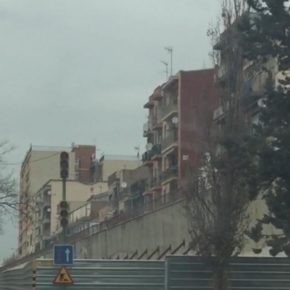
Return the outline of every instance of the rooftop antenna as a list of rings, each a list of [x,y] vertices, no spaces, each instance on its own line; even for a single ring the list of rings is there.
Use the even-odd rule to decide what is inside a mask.
[[[171,46],[167,46],[166,48],[165,46],[165,50],[170,54],[170,76],[174,75],[173,74],[173,47]]]
[[[137,154],[136,154],[139,161],[140,157],[140,146],[135,146],[134,149],[135,150]]]
[[[162,60],[161,59],[161,63],[165,65],[166,81],[168,78],[168,63]]]

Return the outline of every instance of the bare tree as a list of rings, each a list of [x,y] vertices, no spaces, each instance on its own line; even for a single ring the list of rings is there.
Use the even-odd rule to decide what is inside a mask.
[[[0,142],[0,221],[3,221],[3,218],[8,215],[16,215],[19,205],[18,199],[18,195],[16,191],[16,182],[13,176],[12,172],[7,172],[7,168],[5,164],[5,158],[7,154],[13,150],[13,146],[12,148],[7,141]],[[1,222],[0,227],[1,229]]]
[[[247,210],[256,187],[252,182],[252,177],[255,173],[255,163],[249,150],[251,141],[250,131],[242,101],[242,97],[244,93],[243,82],[243,52],[240,43],[241,39],[238,27],[239,20],[246,10],[245,1],[239,0],[225,0],[222,4],[222,18],[215,27],[211,28],[208,34],[210,37],[215,49],[211,55],[217,69],[216,82],[219,97],[218,118],[213,121],[213,112],[205,109],[210,107],[204,97],[205,104],[201,107],[206,110],[200,114],[199,126],[201,131],[200,152],[201,159],[198,168],[193,168],[190,172],[190,181],[185,191],[187,199],[187,210],[190,222],[190,232],[192,240],[192,248],[197,255],[211,258],[214,274],[215,289],[224,290],[228,289],[227,269],[230,257],[238,255],[244,247],[245,235],[248,223],[248,215]],[[223,33],[219,32],[221,27],[220,23],[223,23]]]

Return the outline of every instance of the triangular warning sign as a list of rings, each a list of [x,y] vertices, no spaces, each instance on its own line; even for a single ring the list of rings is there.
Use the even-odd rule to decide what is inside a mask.
[[[70,275],[69,270],[65,267],[61,267],[58,272],[56,276],[53,281],[53,284],[60,284],[62,285],[73,284],[73,281]]]

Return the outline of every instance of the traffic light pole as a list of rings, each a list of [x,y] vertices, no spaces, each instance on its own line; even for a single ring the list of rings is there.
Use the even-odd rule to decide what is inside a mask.
[[[62,181],[62,200],[65,201],[66,201],[66,179],[63,178]]]
[[[63,240],[63,244],[67,243],[66,242],[67,231],[68,221],[68,212],[69,208],[66,197],[66,182],[69,175],[69,154],[64,151],[60,153],[60,175],[62,182],[62,199],[60,202],[59,206],[60,212],[59,211],[60,220],[60,224],[62,228],[62,235],[61,239]],[[68,259],[70,252],[73,254],[71,249],[71,252],[67,247],[65,253],[67,258],[66,259],[67,261],[69,258]],[[64,286],[63,284],[62,289],[66,289],[66,288],[65,284]]]
[[[65,201],[66,201],[66,178],[62,178],[62,200]],[[67,225],[63,226],[63,242],[67,241],[66,240],[66,226]]]
[[[66,201],[66,181],[68,177],[69,163],[69,154],[64,151],[60,153],[60,174],[62,181],[62,198],[60,211],[61,221],[61,225],[63,229],[63,237],[64,243],[66,239],[67,223],[67,218],[68,212],[67,214],[68,207]]]

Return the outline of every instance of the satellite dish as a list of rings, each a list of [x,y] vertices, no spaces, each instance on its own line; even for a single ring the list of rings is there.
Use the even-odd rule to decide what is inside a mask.
[[[127,187],[127,183],[126,182],[122,182],[121,184],[121,188],[126,188]]]
[[[146,150],[151,150],[153,146],[152,143],[147,143],[146,146]]]
[[[172,121],[173,124],[177,124],[178,122],[178,117],[173,117],[171,121]]]
[[[265,98],[260,98],[257,102],[258,107],[263,108],[266,106],[264,102],[265,100]]]

